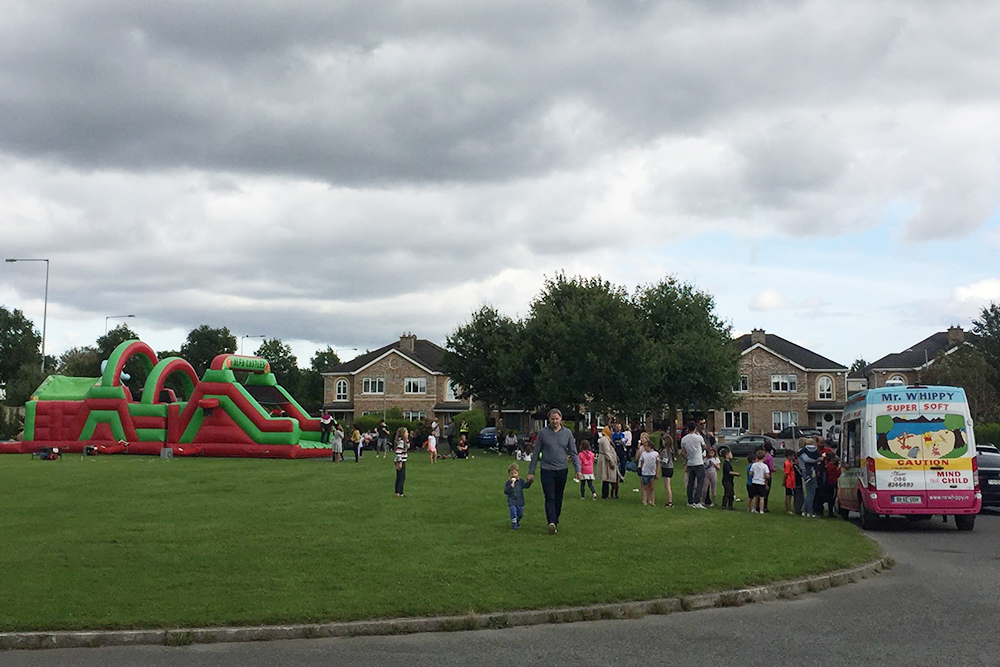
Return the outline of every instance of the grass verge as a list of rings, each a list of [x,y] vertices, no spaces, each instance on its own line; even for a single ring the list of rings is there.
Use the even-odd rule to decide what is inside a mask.
[[[578,486],[568,482],[559,535],[546,534],[540,482],[526,491],[526,515],[521,531],[511,531],[502,487],[510,459],[479,453],[473,460],[430,463],[421,454],[410,458],[405,499],[393,497],[393,463],[367,453],[360,464],[309,460],[176,459],[70,456],[52,463],[17,455],[0,456],[0,485],[5,499],[0,521],[0,567],[4,604],[0,606],[0,630],[107,629],[296,623],[445,614],[467,614],[679,596],[762,583],[846,567],[878,557],[878,548],[852,525],[841,521],[792,517],[777,511],[765,516],[684,508],[680,475],[673,480],[678,507],[641,507],[634,473],[621,487],[621,501],[581,500]],[[775,484],[771,506],[782,509],[781,485]]]

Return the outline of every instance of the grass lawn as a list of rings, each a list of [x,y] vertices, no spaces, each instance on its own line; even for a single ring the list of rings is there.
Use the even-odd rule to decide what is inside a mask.
[[[765,516],[685,508],[681,475],[674,478],[674,508],[641,507],[635,473],[622,486],[620,501],[580,500],[578,486],[569,481],[559,535],[546,534],[540,482],[526,491],[526,515],[521,531],[511,531],[502,487],[511,458],[479,453],[471,460],[428,463],[424,454],[411,457],[404,499],[393,497],[393,462],[367,453],[360,464],[316,460],[160,459],[140,456],[68,457],[51,463],[19,455],[0,456],[0,599],[0,630],[163,627],[304,622],[493,611],[651,598],[738,587],[844,567],[876,557],[879,550],[852,525],[839,520],[794,518],[779,510]],[[775,483],[771,509],[783,510],[782,489]],[[659,480],[657,501],[664,499]]]

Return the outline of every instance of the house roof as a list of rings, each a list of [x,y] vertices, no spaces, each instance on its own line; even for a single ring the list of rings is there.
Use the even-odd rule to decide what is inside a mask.
[[[957,346],[951,343],[948,331],[942,331],[933,334],[927,338],[901,352],[887,355],[868,365],[863,371],[864,375],[871,371],[882,370],[902,370],[917,369],[934,360],[937,355]],[[964,332],[965,342],[970,342],[976,335]]]
[[[434,373],[443,373],[442,361],[445,351],[444,349],[432,342],[424,339],[416,339],[413,353],[400,350],[399,340],[375,350],[359,356],[349,361],[330,368],[327,374],[353,374],[389,353],[393,351]]]
[[[814,352],[773,334],[764,333],[762,346],[807,370],[836,370],[840,371],[847,370],[847,367]],[[757,343],[753,342],[751,334],[744,334],[733,341],[741,354],[747,352]]]

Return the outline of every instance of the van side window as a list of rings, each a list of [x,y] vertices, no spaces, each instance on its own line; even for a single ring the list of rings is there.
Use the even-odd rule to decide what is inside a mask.
[[[861,448],[860,427],[860,421],[852,421],[845,424],[844,436],[843,441],[845,451],[841,453],[847,455],[842,457],[845,458],[847,467],[857,467],[859,464]]]

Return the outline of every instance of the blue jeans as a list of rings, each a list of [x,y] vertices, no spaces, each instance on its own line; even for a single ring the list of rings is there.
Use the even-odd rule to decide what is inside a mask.
[[[704,494],[705,478],[706,474],[704,465],[696,465],[694,466],[688,466],[688,483],[687,487],[688,505],[692,504],[701,503]]]
[[[512,528],[517,528],[523,518],[523,506],[509,505],[509,511]]]
[[[815,477],[810,478],[804,479],[803,485],[804,495],[804,501],[802,511],[806,514],[814,514],[814,502],[817,485],[817,481]]]

